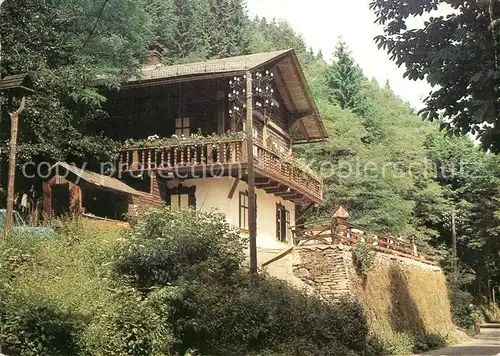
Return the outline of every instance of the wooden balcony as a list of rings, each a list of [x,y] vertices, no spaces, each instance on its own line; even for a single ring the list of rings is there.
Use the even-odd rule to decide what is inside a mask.
[[[188,141],[162,147],[129,148],[120,151],[119,168],[121,173],[136,173],[152,171],[166,178],[180,178],[187,179],[229,176],[246,178],[246,172],[248,165],[246,141],[240,139],[219,141],[215,139],[196,143]],[[286,162],[277,154],[259,145],[254,145],[254,163],[256,175],[256,187],[281,197],[299,204],[322,203],[323,184],[321,180],[305,170],[298,167],[291,162]]]

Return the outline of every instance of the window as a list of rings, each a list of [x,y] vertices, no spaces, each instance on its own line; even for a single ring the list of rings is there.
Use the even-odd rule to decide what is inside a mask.
[[[166,203],[170,206],[172,210],[181,210],[191,208],[196,210],[196,186],[190,187],[186,187],[179,185],[179,186],[171,189],[167,189],[166,194]]]
[[[249,208],[248,203],[248,193],[246,192],[240,192],[239,203],[240,207],[239,210],[239,225],[240,229],[244,231],[248,231],[248,212]]]
[[[240,207],[239,212],[239,225],[241,231],[242,229],[242,232],[248,232],[249,230],[249,204],[248,191],[244,192],[240,192],[239,203]],[[256,211],[255,213],[257,216],[257,195],[255,195],[255,207]]]
[[[276,234],[277,240],[284,243],[288,242],[290,227],[290,212],[281,204],[276,204]]]
[[[173,195],[171,198],[171,206],[172,210],[182,210],[187,209],[190,207],[189,202],[189,194],[176,194],[178,195]]]
[[[182,134],[186,137],[190,136],[190,120],[189,116],[184,118],[177,118],[176,121],[176,127],[175,134],[180,137]]]

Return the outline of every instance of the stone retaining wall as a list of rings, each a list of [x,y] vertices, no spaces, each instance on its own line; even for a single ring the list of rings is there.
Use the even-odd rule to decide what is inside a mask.
[[[286,280],[296,287],[303,288],[328,300],[356,293],[355,284],[358,278],[352,259],[352,247],[343,245],[318,245],[296,246],[291,253],[280,260],[276,261],[265,267],[267,273],[278,278]],[[377,252],[375,260],[375,268],[396,264],[402,267],[414,267],[429,271],[442,273],[441,268],[409,258]],[[259,255],[265,252],[260,250]]]

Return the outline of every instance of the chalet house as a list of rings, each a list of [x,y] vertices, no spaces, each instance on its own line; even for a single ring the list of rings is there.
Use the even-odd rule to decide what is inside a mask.
[[[326,140],[327,134],[308,86],[295,51],[289,50],[236,57],[180,65],[166,66],[161,64],[161,52],[157,50],[140,76],[128,80],[119,92],[109,93],[107,110],[110,116],[101,129],[109,137],[125,143],[121,151],[115,177],[121,182],[103,180],[107,189],[126,196],[119,210],[134,211],[142,206],[166,203],[174,209],[193,208],[204,211],[216,208],[227,216],[228,221],[237,227],[244,233],[248,231],[248,201],[247,184],[249,156],[253,156],[256,187],[257,225],[257,246],[265,248],[280,248],[292,241],[290,229],[295,223],[295,212],[298,205],[321,204],[323,196],[323,186],[321,178],[294,158],[292,149],[294,145]],[[249,141],[246,135],[247,100],[245,82],[248,72],[254,79],[252,90],[255,97],[252,103],[253,133],[252,151],[247,149]],[[48,182],[46,188],[48,192],[52,184]],[[94,190],[100,184],[92,184]]]

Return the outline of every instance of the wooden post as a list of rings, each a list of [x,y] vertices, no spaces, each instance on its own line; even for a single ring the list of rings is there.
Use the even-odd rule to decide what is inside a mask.
[[[246,75],[247,113],[246,121],[247,141],[248,176],[248,208],[250,253],[250,271],[252,275],[256,275],[258,273],[257,262],[257,245],[256,241],[257,231],[257,225],[256,216],[257,212],[256,199],[255,182],[254,159],[253,146],[254,148],[253,135],[253,90],[252,75],[250,71],[247,71]]]
[[[9,153],[9,161],[8,184],[7,197],[6,216],[5,233],[12,231],[13,225],[14,192],[15,184],[16,155],[17,147],[18,125],[19,117],[20,113],[24,110],[25,104],[25,97],[23,96],[21,100],[21,103],[18,109],[10,114],[11,120],[10,150]]]
[[[451,220],[452,226],[452,245],[453,243],[452,252],[452,256],[453,260],[452,264],[454,273],[458,273],[458,261],[457,246],[456,225],[455,209],[453,206],[452,215],[452,222]]]
[[[497,310],[498,312],[498,307],[496,297],[496,292],[495,288],[498,288],[498,285],[494,285],[493,287],[492,298],[494,309],[493,307],[494,312],[494,316],[495,320],[498,320],[499,316]]]

